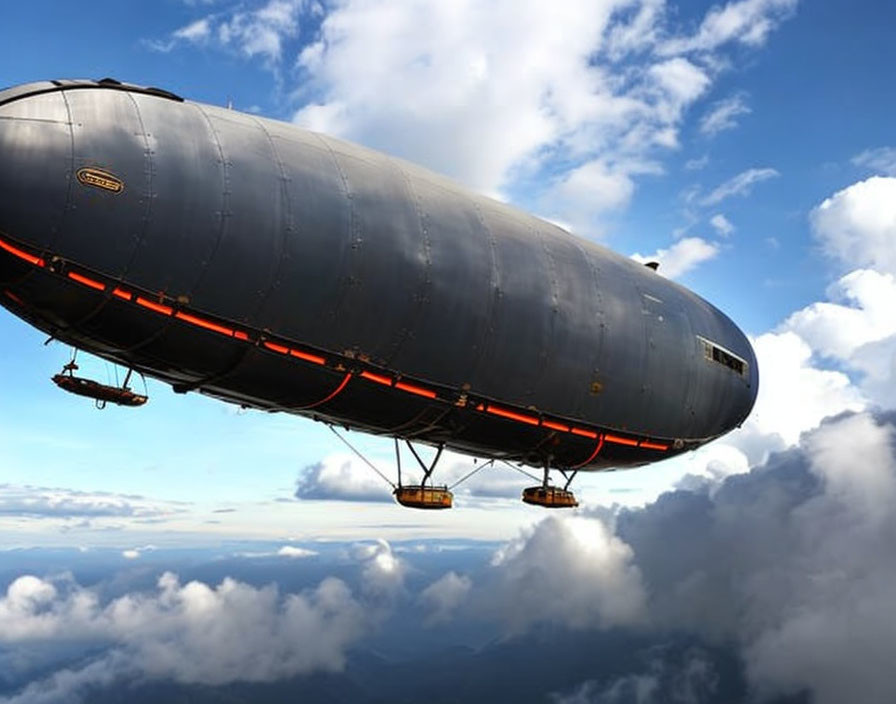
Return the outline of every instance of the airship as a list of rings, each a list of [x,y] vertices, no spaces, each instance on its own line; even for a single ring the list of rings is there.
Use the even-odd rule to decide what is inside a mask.
[[[726,315],[696,294],[640,263],[406,161],[290,124],[190,101],[166,90],[104,79],[36,82],[0,91],[0,302],[10,311],[56,340],[169,384],[176,392],[200,392],[243,407],[296,414],[329,424],[416,443],[463,453],[540,469],[544,480],[523,493],[523,501],[549,507],[576,506],[569,484],[576,472],[637,467],[694,449],[741,425],[752,409],[758,389],[757,362],[748,339]],[[449,508],[452,492],[431,482],[435,464],[421,461],[423,482],[395,487],[397,502],[419,508]],[[72,366],[53,380],[68,391],[137,406],[146,398],[75,377]],[[549,481],[553,469],[567,478],[562,487]]]

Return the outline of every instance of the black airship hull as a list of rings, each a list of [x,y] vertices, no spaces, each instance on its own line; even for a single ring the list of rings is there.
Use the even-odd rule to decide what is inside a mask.
[[[164,380],[180,391],[195,390],[250,407],[291,412],[372,432],[420,440],[487,457],[506,457],[537,465],[596,469],[643,464],[701,444],[741,423],[752,407],[759,381],[750,343],[728,318],[694,294],[640,265],[407,163],[289,125],[186,101],[165,93],[112,83],[58,82],[29,85],[0,95],[0,299],[11,311],[59,339]]]

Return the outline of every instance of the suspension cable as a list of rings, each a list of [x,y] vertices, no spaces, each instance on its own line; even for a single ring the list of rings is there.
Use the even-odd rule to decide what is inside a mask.
[[[524,475],[537,482],[541,482],[543,478],[538,478],[519,467],[514,466],[509,462],[502,459],[501,461],[510,468]]]
[[[378,469],[360,452],[330,424],[326,425],[346,446],[385,481],[394,489],[398,487],[382,472]]]
[[[456,482],[451,485],[448,489],[452,490],[463,482],[470,478],[478,472],[486,467],[494,464],[495,460],[493,458],[487,462],[480,465]]]

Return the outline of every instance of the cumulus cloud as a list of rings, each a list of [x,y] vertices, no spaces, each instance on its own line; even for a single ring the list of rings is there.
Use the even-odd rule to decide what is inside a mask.
[[[369,594],[379,597],[394,597],[403,589],[407,568],[406,562],[396,555],[387,541],[380,539],[373,543],[357,546],[355,550],[355,556],[363,565],[362,575],[364,588]]]
[[[338,454],[329,456],[320,462],[308,466],[301,472],[296,484],[295,497],[304,500],[334,500],[357,501],[392,502],[393,498],[389,486],[368,467],[354,456]]]
[[[772,168],[751,168],[734,176],[717,187],[701,200],[702,205],[708,206],[717,204],[726,199],[733,196],[748,196],[754,184],[779,176],[778,172]]]
[[[720,132],[732,129],[737,126],[737,118],[742,115],[748,114],[752,111],[746,103],[746,96],[738,94],[714,103],[709,110],[701,119],[699,123],[699,129],[701,133],[712,136]]]
[[[843,189],[821,203],[811,214],[811,223],[814,235],[828,254],[851,268],[862,267],[872,268],[885,273],[896,274],[896,178],[882,177],[873,177]]]
[[[698,237],[686,237],[674,243],[670,247],[658,249],[656,253],[651,255],[631,254],[632,258],[642,263],[655,261],[660,263],[658,272],[669,278],[676,278],[693,269],[700,264],[713,258],[719,253],[719,246]]]
[[[359,141],[425,164],[486,193],[497,194],[524,182],[535,188],[538,201],[550,205],[548,215],[589,231],[605,212],[624,208],[633,193],[635,176],[660,173],[659,155],[678,146],[678,132],[686,113],[713,83],[719,62],[680,55],[690,49],[671,50],[667,17],[659,0],[606,0],[597,3],[577,0],[558,7],[536,2],[456,3],[442,6],[411,0],[402,3],[368,0],[350,0],[335,7],[323,19],[318,40],[303,48],[298,61],[306,76],[302,91],[308,101],[294,116],[301,125]],[[752,3],[742,12],[731,2],[738,26],[721,32],[712,28],[713,41],[696,40],[710,51],[721,51],[725,44],[765,35],[783,16],[777,3]],[[715,9],[706,15],[714,28],[731,22],[713,18]]]
[[[614,535],[608,525],[599,520],[576,517],[566,519],[548,518],[499,550],[493,560],[493,582],[488,587],[488,611],[504,622],[511,631],[520,632],[540,622],[557,622],[573,629],[602,628],[639,624],[646,616],[645,608],[647,597],[638,568],[632,562],[632,553],[628,546]]]
[[[853,164],[882,176],[896,177],[896,148],[890,147],[882,147],[880,148],[866,150],[855,156],[850,160]]]
[[[448,621],[453,615],[456,609],[466,600],[472,586],[471,578],[450,571],[424,589],[420,594],[419,600],[427,614],[426,621],[430,624]]]
[[[227,577],[215,587],[196,580],[183,584],[175,574],[167,572],[158,579],[155,592],[127,594],[102,604],[99,592],[73,583],[23,575],[12,582],[0,600],[0,643],[20,647],[37,643],[87,643],[108,648],[98,659],[77,669],[61,670],[48,679],[33,684],[10,701],[59,701],[73,699],[78,691],[90,685],[107,684],[116,677],[166,679],[181,683],[220,685],[237,681],[268,682],[315,671],[338,671],[344,666],[346,648],[359,639],[372,625],[367,611],[342,581],[328,577],[315,588],[296,594],[281,594],[276,586],[255,587]]]
[[[494,593],[504,606],[494,608],[517,630],[544,620],[576,628],[632,627],[662,643],[669,633],[688,634],[702,642],[733,644],[744,659],[751,686],[767,698],[808,691],[816,703],[829,704],[850,700],[861,691],[863,703],[882,704],[896,699],[896,686],[889,674],[888,659],[896,646],[896,611],[891,586],[896,576],[896,559],[891,548],[896,535],[896,415],[846,414],[804,434],[798,446],[777,454],[748,473],[728,477],[715,490],[671,491],[644,508],[623,510],[612,522],[605,517],[548,518],[497,554],[492,581],[473,588]],[[645,701],[679,701],[654,691],[664,680],[650,671],[612,683],[590,683],[569,694],[565,701],[632,701],[631,696],[641,690]],[[693,680],[712,688],[713,677],[698,676]]]

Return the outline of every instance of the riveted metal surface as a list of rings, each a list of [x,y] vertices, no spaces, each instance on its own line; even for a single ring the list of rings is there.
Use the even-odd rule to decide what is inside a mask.
[[[141,121],[149,171],[147,189],[150,205],[144,233],[124,277],[134,285],[166,293],[176,298],[188,294],[201,270],[210,258],[219,236],[223,183],[219,152],[203,115],[191,105],[175,104],[154,97],[137,94],[133,96]]]
[[[73,123],[74,153],[72,179],[80,169],[99,169],[113,175],[123,183],[123,191],[116,193],[81,183],[74,183],[65,223],[65,231],[59,241],[58,252],[68,259],[91,262],[92,267],[112,277],[122,276],[145,230],[151,201],[149,161],[142,127],[133,97],[124,91],[75,90],[62,93],[68,103]]]
[[[347,261],[342,269],[343,283],[333,307],[336,347],[381,363],[387,359],[401,333],[401,324],[412,308],[420,270],[425,267],[423,254],[421,224],[412,196],[400,171],[392,161],[378,154],[347,145],[335,140],[328,140],[328,144],[346,183],[351,211],[351,245]]]
[[[330,151],[324,142],[314,134],[267,121],[266,127],[284,168],[294,229],[283,243],[285,248],[279,267],[280,285],[273,289],[262,305],[257,322],[259,327],[275,331],[290,338],[307,341],[327,349],[337,350],[339,333],[335,330],[331,307],[341,284],[342,271],[350,248],[350,215],[343,182]]]
[[[71,129],[68,110],[62,93],[56,92],[15,100],[16,91],[5,91],[0,94],[0,193],[3,205],[0,215],[0,231],[32,243],[39,248],[50,246],[57,237],[64,216],[72,171]],[[24,89],[18,94],[28,94]]]
[[[268,292],[278,264],[277,249],[281,219],[281,186],[270,142],[253,117],[231,111],[207,108],[205,112],[211,129],[220,145],[224,177],[220,236],[204,270],[187,295],[195,307],[216,312],[227,311],[227,318],[247,323]]]
[[[422,213],[421,232],[428,244],[420,264],[423,283],[414,292],[417,313],[410,325],[410,332],[393,362],[396,368],[425,379],[435,380],[459,388],[471,381],[474,360],[480,353],[489,323],[489,304],[493,294],[490,283],[490,258],[488,236],[478,216],[473,202],[439,181],[422,177],[418,169],[408,167],[407,172]]]

